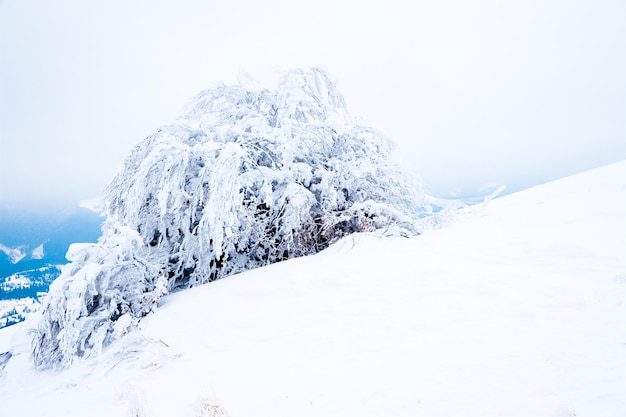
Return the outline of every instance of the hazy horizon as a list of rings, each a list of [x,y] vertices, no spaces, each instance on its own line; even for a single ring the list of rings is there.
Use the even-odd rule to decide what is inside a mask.
[[[333,2],[326,0],[313,4],[293,1],[241,2],[183,0],[174,4],[164,1],[124,1],[65,0],[49,3],[42,0],[2,0],[0,8],[0,204],[21,201],[76,201],[99,196],[122,164],[129,150],[153,131],[181,114],[186,103],[202,90],[221,82],[234,82],[246,72],[262,80],[280,71],[305,66],[321,66],[335,79],[352,115],[386,133],[398,146],[398,156],[407,169],[419,175],[434,195],[451,198],[487,193],[502,183],[514,191],[626,158],[626,56],[621,52],[626,33],[626,4],[620,1],[536,2],[501,3],[492,0],[436,2]]]

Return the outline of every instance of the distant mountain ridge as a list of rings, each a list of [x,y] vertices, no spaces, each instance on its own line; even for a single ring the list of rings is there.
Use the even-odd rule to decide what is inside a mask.
[[[78,206],[70,207],[60,207],[48,204],[14,205],[0,205],[0,328],[23,321],[31,313],[38,309],[42,296],[46,294],[50,285],[61,273],[60,265],[67,263],[65,256],[71,244],[77,242],[96,242],[100,234],[100,228],[103,218],[94,212]]]
[[[6,205],[0,205],[0,278],[4,278],[21,271],[32,270],[54,264],[63,264],[67,262],[65,255],[70,244],[77,242],[95,242],[101,234],[100,228],[104,219],[94,212],[78,206],[70,207],[57,207],[38,204],[33,207],[22,205]]]

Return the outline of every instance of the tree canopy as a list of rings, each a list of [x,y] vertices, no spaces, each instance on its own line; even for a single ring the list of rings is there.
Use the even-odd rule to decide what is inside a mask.
[[[354,120],[348,113],[344,99],[324,71],[313,69],[287,71],[274,90],[248,88],[243,85],[221,85],[198,94],[187,113],[174,122],[157,130],[134,148],[106,191],[106,221],[98,244],[72,246],[62,274],[53,284],[34,337],[34,360],[38,367],[68,365],[77,357],[96,353],[107,343],[131,330],[137,320],[155,309],[161,297],[167,293],[287,259],[316,253],[349,234],[394,226],[408,235],[419,233],[418,219],[431,211],[427,195],[418,181],[404,174],[391,158],[393,144],[381,133]]]

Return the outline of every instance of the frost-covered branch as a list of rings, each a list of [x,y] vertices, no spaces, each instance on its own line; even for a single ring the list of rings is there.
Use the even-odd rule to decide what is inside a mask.
[[[52,285],[33,343],[35,364],[39,367],[71,364],[74,358],[94,354],[112,340],[130,330],[138,319],[152,311],[165,293],[218,279],[240,272],[290,258],[316,253],[348,234],[395,226],[411,234],[418,233],[418,220],[430,211],[427,196],[420,184],[405,176],[391,160],[392,143],[377,131],[354,122],[346,110],[344,99],[329,78],[318,68],[286,72],[275,90],[250,90],[242,86],[221,86],[199,93],[189,111],[172,125],[164,126],[135,147],[126,160],[122,171],[113,179],[106,193],[106,220],[100,242],[69,254],[70,264],[64,268],[62,276]]]

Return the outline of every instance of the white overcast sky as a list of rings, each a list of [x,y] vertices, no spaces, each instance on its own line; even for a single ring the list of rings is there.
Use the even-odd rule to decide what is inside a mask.
[[[301,66],[321,66],[328,71],[346,97],[351,113],[388,134],[398,145],[398,156],[438,196],[470,195],[502,183],[517,189],[626,158],[626,2],[622,0],[528,0],[352,1],[100,0],[0,0],[0,203],[33,198],[81,199],[97,196],[120,167],[128,149],[158,127],[174,119],[195,94],[219,81],[234,82],[243,71],[262,78],[274,71]]]

